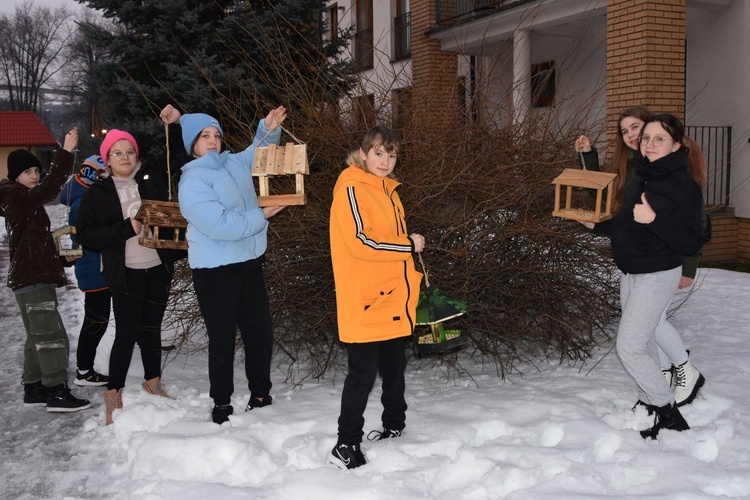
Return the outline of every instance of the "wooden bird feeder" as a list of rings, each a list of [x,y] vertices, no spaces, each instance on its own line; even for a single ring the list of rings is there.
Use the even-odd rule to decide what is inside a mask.
[[[72,257],[79,258],[83,256],[83,249],[73,240],[72,236],[75,236],[76,232],[75,226],[67,225],[56,230],[51,233],[55,243],[59,255],[65,257]]]
[[[258,147],[255,151],[252,169],[252,175],[259,178],[259,193],[258,201],[260,207],[271,206],[304,205],[307,201],[304,191],[304,175],[309,175],[309,168],[305,144],[287,143],[283,146],[270,145],[266,147]],[[292,194],[277,194],[271,195],[269,191],[269,177],[281,175],[295,175],[296,192]]]
[[[142,200],[142,204],[134,218],[142,223],[142,231],[139,240],[139,244],[146,247],[156,249],[171,249],[186,250],[188,246],[186,235],[187,222],[181,214],[178,203],[174,202],[150,200]]]
[[[598,223],[609,219],[613,216],[611,212],[612,206],[613,184],[617,174],[612,173],[575,169],[566,169],[552,182],[555,186],[555,200],[553,216],[582,221]],[[573,188],[596,190],[596,204],[594,209],[572,207],[573,193]],[[561,208],[561,191],[564,186],[566,190],[565,203]],[[603,193],[606,188],[606,195]]]

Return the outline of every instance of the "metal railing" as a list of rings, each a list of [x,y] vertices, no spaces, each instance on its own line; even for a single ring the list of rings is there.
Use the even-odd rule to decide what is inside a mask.
[[[727,126],[686,126],[685,133],[701,147],[707,162],[707,183],[704,189],[705,202],[707,206],[716,205],[728,206],[730,201],[732,147],[732,128]]]
[[[436,22],[439,26],[444,23],[453,21],[467,14],[479,14],[493,8],[506,4],[512,4],[515,0],[435,0]]]

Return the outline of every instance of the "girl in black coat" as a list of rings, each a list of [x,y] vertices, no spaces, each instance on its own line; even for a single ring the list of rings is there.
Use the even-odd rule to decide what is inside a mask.
[[[681,122],[672,115],[662,114],[648,119],[641,130],[640,149],[644,159],[636,166],[635,177],[625,192],[622,207],[614,218],[600,224],[585,223],[597,232],[611,235],[614,261],[622,272],[621,285],[621,304],[622,312],[617,339],[617,351],[626,369],[638,386],[640,400],[658,415],[654,427],[642,432],[643,437],[655,438],[660,428],[684,430],[689,428],[677,409],[674,394],[661,372],[655,339],[655,330],[679,285],[684,258],[697,252],[704,243],[701,218],[702,192],[688,171],[688,151],[683,142],[684,128]]]
[[[144,167],[138,159],[138,146],[131,134],[113,128],[103,140],[99,153],[112,174],[108,178],[96,181],[82,198],[77,225],[77,240],[82,246],[101,252],[104,275],[110,284],[116,327],[115,339],[110,356],[108,389],[105,393],[105,424],[112,424],[112,412],[122,406],[122,393],[135,344],[139,344],[144,370],[143,389],[152,394],[167,397],[161,384],[161,326],[170,290],[174,261],[186,255],[184,251],[157,250],[141,246],[138,241],[142,226],[134,217],[140,207],[142,199],[167,200],[168,190],[165,175],[159,169]]]

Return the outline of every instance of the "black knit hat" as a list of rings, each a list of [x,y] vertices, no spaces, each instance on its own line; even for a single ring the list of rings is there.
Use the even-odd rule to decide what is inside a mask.
[[[8,180],[15,181],[18,176],[26,170],[32,167],[37,167],[41,170],[41,162],[37,157],[26,150],[22,149],[18,149],[10,153],[7,160],[8,166]]]

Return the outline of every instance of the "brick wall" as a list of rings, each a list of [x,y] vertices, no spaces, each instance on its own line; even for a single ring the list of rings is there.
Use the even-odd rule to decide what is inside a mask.
[[[411,52],[414,120],[416,124],[430,136],[439,137],[446,131],[455,128],[458,118],[457,55],[452,53],[440,51],[440,42],[429,38],[428,32],[435,27],[435,0],[412,0],[410,7],[411,11]]]
[[[707,207],[708,214],[711,218],[712,224],[712,239],[703,247],[703,255],[701,261],[705,263],[714,262],[733,262],[737,260],[738,226],[738,218],[735,217],[734,208],[730,207]]]
[[[612,153],[618,128],[617,117],[624,108],[635,105],[644,105],[658,112],[667,112],[683,118],[685,105],[685,0],[607,0],[607,106],[609,149]]]
[[[744,218],[738,218],[738,231],[737,254],[737,261],[744,263],[750,263],[750,219]]]

